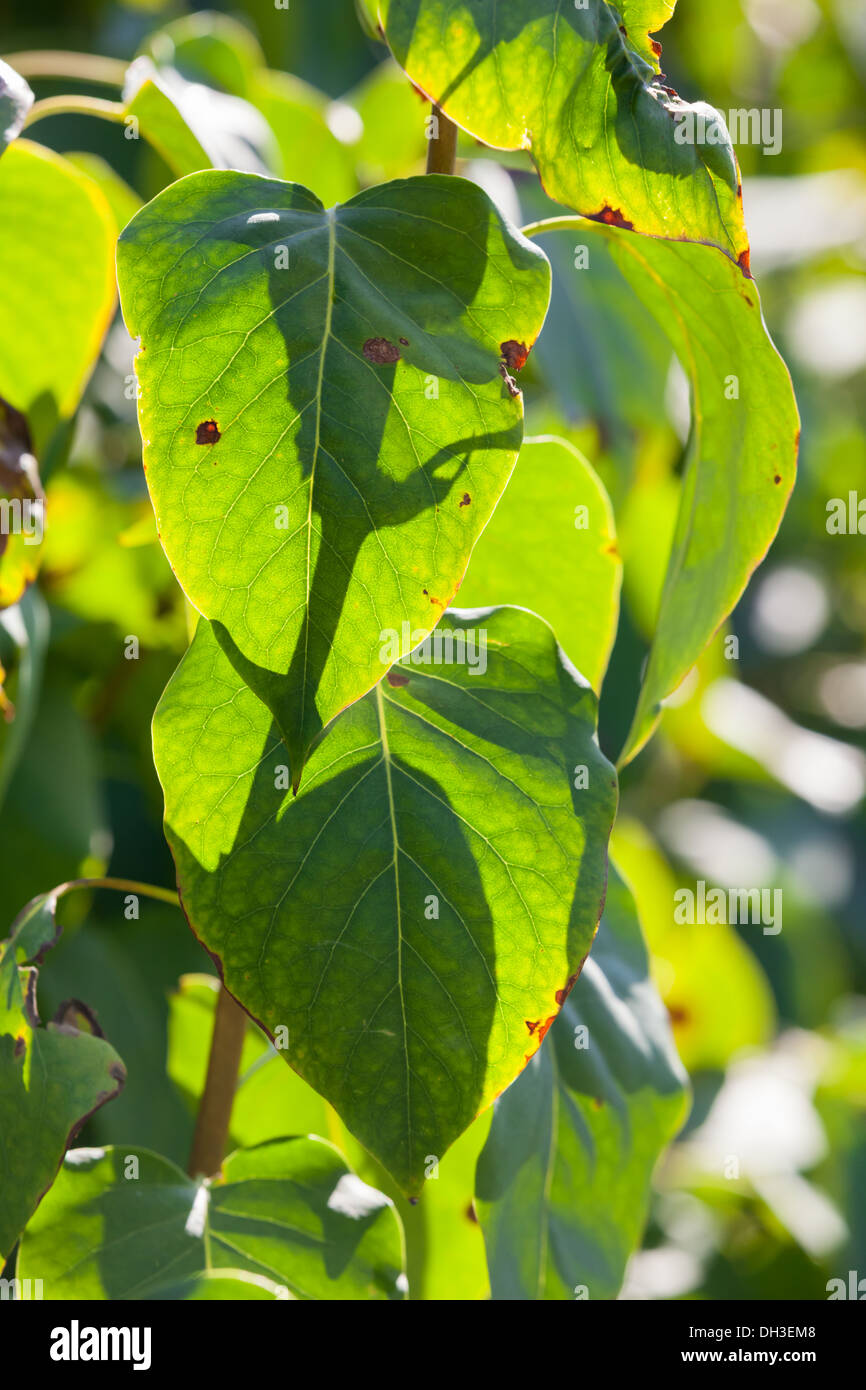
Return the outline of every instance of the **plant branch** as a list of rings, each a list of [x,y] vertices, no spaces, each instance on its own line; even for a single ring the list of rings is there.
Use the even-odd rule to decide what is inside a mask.
[[[189,1176],[214,1176],[220,1169],[225,1152],[248,1017],[221,984],[217,1003],[205,1087],[200,1101],[188,1169]]]
[[[24,51],[5,56],[4,60],[25,79],[52,78],[63,78],[119,87],[123,86],[128,65],[123,61],[103,56],[56,50]]]
[[[75,879],[65,882],[53,890],[55,897],[59,897],[71,891],[80,889],[107,888],[132,893],[168,903],[174,906],[179,906],[179,898],[177,892],[150,884],[122,878],[104,877]]]
[[[27,129],[38,121],[48,116],[67,114],[86,114],[117,122],[123,121],[125,113],[124,104],[88,96],[72,94],[48,98],[35,102],[28,112],[22,128]]]
[[[438,136],[429,140],[428,145],[426,172],[453,174],[455,169],[457,136],[457,127],[444,113],[439,106],[434,104],[431,111],[437,122]]]
[[[574,216],[564,216],[545,219],[528,224],[521,229],[522,236],[531,237],[558,230],[575,230],[585,226],[587,219],[576,215]]]

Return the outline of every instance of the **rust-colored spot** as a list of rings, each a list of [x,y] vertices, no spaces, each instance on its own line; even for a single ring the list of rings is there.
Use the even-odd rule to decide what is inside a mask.
[[[474,1201],[470,1201],[465,1213],[466,1217],[474,1224],[478,1225],[478,1217],[474,1205]]]
[[[471,502],[471,498],[468,493],[464,493],[460,501],[459,506],[460,507],[468,506]]]
[[[409,340],[404,337],[400,337],[399,340],[400,344],[404,346],[409,346]]]
[[[400,353],[397,347],[386,338],[372,338],[365,341],[362,348],[363,355],[369,361],[377,365],[390,364],[394,363],[400,359]]]
[[[564,988],[556,991],[555,998],[558,1005],[562,1006],[565,1002],[578,979],[580,971],[578,971],[568,979]]]
[[[737,263],[743,274],[747,279],[752,279],[750,264],[750,251],[748,247],[739,256]]]
[[[774,477],[774,482],[777,486],[782,482],[782,477],[777,473]]]
[[[196,433],[196,443],[199,445],[213,445],[217,443],[222,436],[216,421],[211,419],[202,422],[197,426]]]
[[[656,57],[660,57],[662,53],[662,45],[660,41],[651,38],[650,41],[651,47],[653,52]]]
[[[525,1023],[530,1035],[534,1035],[535,1031],[539,1025],[540,1020],[529,1021],[531,1020],[525,1020]]]
[[[668,1014],[672,1024],[681,1026],[691,1022],[691,1015],[689,1011],[685,1006],[677,1004],[668,1004]]]
[[[526,362],[530,351],[524,342],[511,339],[501,343],[500,348],[501,354],[509,372],[517,373],[522,369]]]
[[[387,673],[386,678],[391,687],[398,688],[408,685],[409,681],[409,677],[396,669],[392,669]]]
[[[605,205],[597,214],[589,214],[590,220],[596,220],[610,226],[614,226],[628,230],[634,230],[633,223],[627,220],[620,209],[613,208],[609,205]]]

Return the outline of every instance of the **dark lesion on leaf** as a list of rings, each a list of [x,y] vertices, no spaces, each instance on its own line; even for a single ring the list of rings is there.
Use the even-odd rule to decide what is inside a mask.
[[[214,445],[221,439],[221,432],[216,421],[212,419],[203,421],[197,426],[196,433],[196,444],[201,445]]]
[[[470,505],[472,500],[470,495],[465,491],[459,503],[460,508]]]
[[[390,686],[397,688],[403,687],[409,684],[409,677],[405,674],[395,669],[393,669],[387,672],[386,678]]]
[[[598,221],[606,225],[632,231],[634,230],[634,224],[626,219],[621,209],[606,205],[597,213],[586,215],[592,220]]]
[[[372,363],[379,365],[392,364],[399,360],[401,355],[397,346],[384,337],[367,339],[363,344],[362,351],[365,358]],[[400,342],[406,342],[402,338]]]

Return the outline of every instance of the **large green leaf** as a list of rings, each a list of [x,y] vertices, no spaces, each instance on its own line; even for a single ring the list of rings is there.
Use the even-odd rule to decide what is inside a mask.
[[[348,1127],[410,1193],[420,1189],[429,1157],[438,1157],[517,1074],[539,1045],[592,942],[604,893],[607,841],[616,801],[615,774],[594,743],[596,699],[566,661],[547,625],[523,610],[502,609],[480,615],[449,613],[450,653],[443,638],[415,655],[441,659],[437,664],[405,663],[334,723],[313,754],[299,796],[286,789],[287,754],[267,711],[239,678],[204,621],[159,705],[154,722],[155,759],[166,797],[166,825],[184,907],[195,932],[218,961],[227,987],[274,1038],[280,1028],[286,1060],[333,1104]]]
[[[272,1280],[298,1299],[373,1300],[403,1298],[402,1235],[393,1206],[384,1195],[360,1181],[332,1146],[319,1139],[294,1136],[235,1153],[226,1158],[220,1180],[195,1182],[169,1161],[146,1150],[133,1148],[79,1149],[68,1154],[53,1189],[22,1238],[18,1264],[19,1278],[41,1277],[46,1300],[208,1297],[198,1278],[203,1272],[243,1271]]]
[[[27,417],[36,457],[41,458],[57,422],[73,414],[96,359],[116,304],[114,268],[115,223],[107,201],[94,181],[48,149],[20,140],[11,147],[0,162],[0,303],[3,307],[3,331],[0,335],[0,395]]]
[[[660,25],[673,8],[659,0],[638,0],[628,8],[633,22],[625,27],[608,0],[589,0],[579,6],[563,0],[473,0],[365,0],[404,71],[461,127],[493,148],[531,150],[547,193],[584,215],[648,235],[715,243],[736,261],[749,262],[737,160],[720,116],[703,104],[693,108],[656,81],[645,24]],[[713,143],[685,138],[704,129],[697,117],[708,118]]]
[[[476,1186],[478,1212],[486,1238],[493,1299],[611,1299],[619,1290],[628,1257],[638,1241],[645,1218],[650,1177],[657,1158],[682,1121],[686,1076],[676,1053],[664,1007],[648,977],[648,959],[631,893],[612,868],[603,918],[590,959],[537,1057],[496,1104],[490,1135],[479,1159]]]
[[[532,345],[543,321],[550,291],[546,258],[510,228],[477,185],[446,176],[421,177],[380,186],[329,212],[301,186],[213,171],[175,183],[138,214],[122,235],[117,253],[126,324],[143,341],[138,363],[144,460],[163,545],[190,600],[215,625],[217,636],[248,684],[271,707],[287,741],[295,786],[309,746],[338,711],[371,689],[395,658],[381,654],[394,631],[403,656],[432,629],[457,589],[471,550],[511,472],[522,437],[522,398],[500,369],[504,344]]]
[[[125,1069],[115,1050],[102,1038],[91,1012],[73,999],[60,1006],[57,1017],[45,1026],[39,1020],[36,1002],[37,968],[59,934],[54,918],[54,901],[51,897],[37,899],[19,915],[6,942],[0,943],[0,1263],[8,1255],[18,1235],[52,1183],[69,1142],[93,1111],[119,1093],[125,1079]]]
[[[675,690],[740,597],[775,536],[795,483],[800,422],[790,377],[766,330],[756,284],[711,248],[635,237],[576,219],[554,219],[554,225],[587,239],[605,238],[614,262],[668,337],[689,378],[692,398],[692,427],[683,479],[679,512],[653,642],[631,730],[621,759],[628,762],[649,739],[660,715],[663,700]]]
[[[472,557],[468,573],[460,589],[460,604],[469,608],[510,603],[523,605],[543,615],[553,628],[564,650],[595,690],[599,692],[616,633],[622,568],[616,544],[612,508],[601,482],[585,458],[564,439],[548,436],[525,441],[512,479]],[[533,545],[527,536],[527,518],[537,517],[544,543]]]
[[[6,63],[0,61],[0,155],[19,134],[22,128],[27,114],[33,102],[33,94],[26,81]]]

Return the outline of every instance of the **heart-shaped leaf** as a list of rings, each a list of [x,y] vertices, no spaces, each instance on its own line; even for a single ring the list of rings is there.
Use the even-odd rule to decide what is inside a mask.
[[[645,1216],[650,1178],[657,1159],[683,1120],[686,1075],[675,1050],[666,1013],[648,974],[648,960],[632,895],[612,867],[604,913],[590,959],[538,1056],[497,1103],[488,1140],[479,1160],[476,1183],[477,1207],[487,1246],[494,1299],[614,1299],[622,1281],[626,1262],[639,1239]]]
[[[530,150],[549,196],[588,217],[649,235],[714,243],[734,259],[747,263],[748,253],[737,160],[721,116],[703,103],[691,107],[656,80],[657,60],[645,26],[659,27],[674,8],[660,0],[633,0],[626,24],[608,0],[563,4],[561,0],[477,0],[471,4],[443,0],[363,0],[406,74],[461,127],[493,148]]]
[[[372,688],[395,658],[381,653],[393,632],[403,656],[434,627],[459,584],[471,550],[508,479],[522,439],[522,400],[503,359],[512,348],[528,351],[541,327],[549,294],[549,265],[504,220],[478,186],[449,176],[420,177],[372,188],[329,212],[303,187],[234,173],[208,172],[177,182],[138,214],[121,236],[117,260],[125,318],[132,335],[141,335],[139,410],[148,480],[164,548],[191,602],[215,624],[216,634],[247,683],[273,710],[286,740],[296,785],[308,747],[334,715]]]
[[[605,889],[607,841],[616,803],[616,777],[595,743],[596,698],[562,655],[548,626],[524,610],[502,609],[478,615],[453,612],[422,649],[334,723],[313,754],[298,797],[288,787],[286,751],[266,709],[239,678],[204,621],[163,697],[154,720],[155,760],[165,793],[167,835],[175,858],[182,901],[193,929],[219,964],[227,987],[278,1043],[290,1064],[335,1106],[346,1125],[410,1193],[420,1190],[428,1167],[519,1072],[540,1044],[592,942]]]
[[[60,1007],[56,1018],[46,1026],[39,1021],[36,1005],[37,967],[60,933],[54,918],[55,895],[44,895],[27,906],[17,918],[9,938],[0,945],[0,1134],[5,1138],[0,1147],[0,1263],[8,1255],[18,1235],[54,1179],[69,1141],[92,1112],[119,1093],[125,1079],[125,1069],[115,1050],[102,1038],[91,1012],[73,999]]]
[[[52,1190],[22,1239],[17,1271],[20,1278],[41,1278],[44,1299],[169,1299],[217,1296],[202,1287],[202,1274],[224,1280],[242,1270],[282,1286],[282,1297],[371,1301],[404,1297],[402,1233],[391,1201],[359,1179],[331,1145],[319,1139],[294,1136],[236,1152],[226,1159],[219,1181],[195,1181],[163,1157],[139,1148],[80,1149],[69,1152]],[[264,1296],[277,1296],[272,1286],[264,1285]]]

